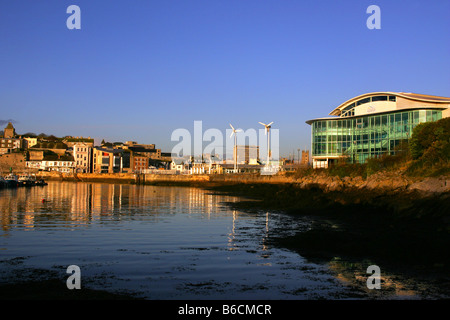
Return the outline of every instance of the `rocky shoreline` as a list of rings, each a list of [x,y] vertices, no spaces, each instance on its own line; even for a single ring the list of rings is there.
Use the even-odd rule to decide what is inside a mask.
[[[312,184],[320,185],[325,191],[343,191],[350,188],[372,190],[384,192],[400,192],[419,191],[425,194],[433,194],[450,192],[450,177],[443,176],[435,177],[413,178],[400,173],[384,172],[379,172],[368,176],[365,180],[361,176],[349,177],[344,177],[332,176],[325,174],[310,175],[299,178],[296,181],[300,187],[306,187]]]

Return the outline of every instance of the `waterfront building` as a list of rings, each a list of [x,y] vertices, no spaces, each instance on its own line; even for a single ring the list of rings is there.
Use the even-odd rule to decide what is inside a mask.
[[[3,137],[0,138],[0,154],[4,154],[12,152],[15,149],[21,149],[23,146],[23,139],[20,138],[22,137],[17,137],[14,126],[13,126],[11,122],[9,122],[5,128],[3,132]]]
[[[133,155],[132,159],[133,165],[133,171],[137,173],[140,173],[149,168],[149,159],[147,156],[141,155]]]
[[[23,137],[23,147],[26,149],[30,148],[34,146],[38,143],[38,139],[35,137]]]
[[[311,138],[312,160],[314,168],[326,168],[339,160],[355,163],[364,163],[368,158],[381,156],[383,153],[392,155],[402,150],[408,145],[404,142],[410,138],[414,127],[423,122],[435,121],[450,116],[450,98],[444,97],[411,93],[395,92],[374,92],[357,96],[346,101],[335,108],[328,114],[332,117],[319,118],[306,121],[311,127]]]
[[[93,147],[93,173],[131,173],[132,170],[131,165],[131,153],[129,150],[119,149],[113,149],[98,147]]]
[[[70,173],[74,171],[75,167],[75,161],[71,160],[52,160],[48,161],[46,160],[42,160],[40,161],[27,161],[26,163],[26,167],[30,169],[36,169],[39,171],[55,171],[63,173]]]
[[[172,161],[170,165],[170,170],[174,171],[176,173],[184,173],[189,167],[190,166],[186,164],[186,160],[184,159],[172,159]]]
[[[73,155],[75,163],[75,171],[81,173],[91,173],[92,171],[92,161],[93,155],[92,151],[93,149],[91,143],[78,142],[74,144],[73,145]]]
[[[4,154],[12,152],[14,150],[21,149],[23,140],[20,138],[1,138],[0,141],[0,154]]]

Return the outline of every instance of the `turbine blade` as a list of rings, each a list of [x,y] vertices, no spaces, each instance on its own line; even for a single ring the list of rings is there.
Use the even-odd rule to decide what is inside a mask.
[[[233,136],[234,132],[233,130],[230,136],[230,138]]]
[[[269,126],[274,123],[272,122],[271,122],[266,126]]]
[[[230,127],[234,130],[236,130],[234,128],[230,123]]]
[[[241,129],[237,129],[237,130],[234,131],[236,132],[241,132],[242,130]]]
[[[265,126],[267,125],[261,122],[259,122],[261,125]]]

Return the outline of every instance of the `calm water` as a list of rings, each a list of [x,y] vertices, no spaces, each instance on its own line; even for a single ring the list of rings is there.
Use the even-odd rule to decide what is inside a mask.
[[[10,274],[22,268],[40,268],[59,271],[65,275],[68,265],[78,265],[81,269],[82,286],[113,291],[132,291],[147,299],[325,299],[370,298],[380,293],[363,289],[367,276],[337,259],[325,265],[311,263],[295,253],[268,245],[271,235],[278,235],[308,228],[309,221],[273,212],[249,213],[231,210],[225,203],[239,200],[234,197],[214,195],[207,191],[195,188],[143,186],[90,183],[50,182],[48,186],[0,190],[1,233],[0,242],[0,282],[8,282]],[[409,298],[426,297],[423,292],[430,292],[429,288],[422,292],[407,285],[392,276],[383,283],[392,285],[383,294],[393,298]],[[355,278],[360,287],[355,289]]]

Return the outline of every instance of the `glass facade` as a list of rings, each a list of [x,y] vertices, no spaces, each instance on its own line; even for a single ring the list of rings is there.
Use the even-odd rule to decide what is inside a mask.
[[[417,109],[408,111],[401,111],[347,118],[343,117],[338,117],[334,119],[315,120],[312,124],[312,157],[346,157],[350,163],[364,163],[369,157],[376,157],[386,153],[393,154],[402,149],[403,141],[410,138],[413,130],[416,125],[423,122],[436,121],[442,118],[442,111],[429,109]]]

